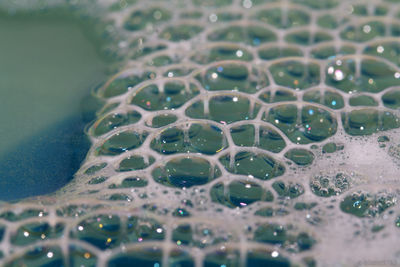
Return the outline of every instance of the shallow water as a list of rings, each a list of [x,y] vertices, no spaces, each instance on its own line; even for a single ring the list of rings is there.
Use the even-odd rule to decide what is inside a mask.
[[[42,15],[24,15],[10,16],[2,14],[0,18],[0,145],[0,200],[10,200],[53,192],[70,181],[88,151],[90,144],[83,131],[85,124],[94,117],[94,112],[98,107],[90,96],[90,90],[105,78],[106,62],[96,51],[94,44],[86,37],[80,24],[71,18]]]

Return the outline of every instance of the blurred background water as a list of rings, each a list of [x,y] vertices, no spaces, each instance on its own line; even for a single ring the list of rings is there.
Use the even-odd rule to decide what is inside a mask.
[[[84,133],[84,126],[94,118],[94,113],[98,106],[95,99],[90,96],[90,90],[106,77],[106,61],[97,50],[93,41],[88,38],[80,22],[66,15],[58,15],[53,13],[36,15],[31,14],[11,15],[2,13],[0,17],[0,191],[0,200],[10,200],[53,192],[70,181],[88,151],[90,143]]]

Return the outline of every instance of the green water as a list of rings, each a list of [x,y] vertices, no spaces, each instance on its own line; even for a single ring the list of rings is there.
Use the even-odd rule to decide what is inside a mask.
[[[0,15],[0,148],[0,199],[7,200],[52,192],[71,180],[88,150],[90,144],[83,133],[84,126],[91,119],[97,106],[93,104],[94,100],[89,97],[90,89],[106,78],[106,62],[97,51],[93,41],[88,39],[80,22],[66,16],[52,16],[48,14],[11,16],[7,15]]]

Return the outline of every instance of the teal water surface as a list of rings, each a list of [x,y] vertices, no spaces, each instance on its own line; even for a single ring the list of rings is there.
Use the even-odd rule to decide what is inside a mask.
[[[71,180],[88,150],[90,143],[84,133],[84,127],[93,117],[98,105],[94,99],[90,97],[90,90],[106,77],[106,60],[98,53],[93,40],[87,37],[81,23],[70,17],[41,14],[37,15],[4,15],[0,16],[0,193],[0,200],[13,200],[25,197],[50,193],[61,187]]]

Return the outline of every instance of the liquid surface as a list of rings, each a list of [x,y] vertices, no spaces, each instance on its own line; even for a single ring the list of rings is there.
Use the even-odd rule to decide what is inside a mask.
[[[56,18],[45,15],[35,16],[14,16],[0,15],[0,22],[0,153],[0,200],[10,200],[35,195],[40,195],[54,191],[70,181],[84,158],[90,145],[83,131],[85,125],[93,114],[92,100],[88,97],[91,89],[105,78],[105,61],[97,54],[93,45],[85,36],[78,23],[69,18]]]

